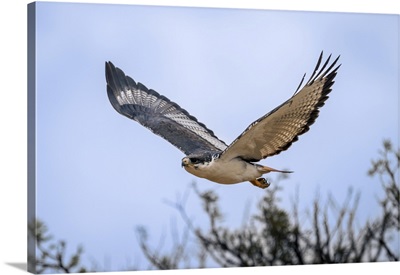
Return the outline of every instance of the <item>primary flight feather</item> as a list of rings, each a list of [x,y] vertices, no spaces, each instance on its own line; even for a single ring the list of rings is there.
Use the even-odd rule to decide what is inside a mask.
[[[135,81],[110,62],[106,62],[106,71],[107,91],[110,102],[116,111],[125,116],[138,122],[156,134],[162,137],[178,148],[186,155],[182,160],[182,166],[193,175],[223,184],[232,184],[247,181],[261,188],[267,188],[269,184],[262,175],[269,172],[278,172],[289,173],[290,171],[279,170],[255,163],[267,157],[275,155],[289,148],[293,142],[297,141],[299,136],[308,131],[310,126],[314,123],[319,114],[319,108],[323,106],[328,97],[336,75],[340,65],[336,65],[339,56],[330,64],[330,55],[322,65],[322,52],[312,75],[305,85],[301,87],[304,77],[297,90],[292,97],[268,113],[252,123],[229,145],[217,138],[213,132],[177,104],[140,83]]]

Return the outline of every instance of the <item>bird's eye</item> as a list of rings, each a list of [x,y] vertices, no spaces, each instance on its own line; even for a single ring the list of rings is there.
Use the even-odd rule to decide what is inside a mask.
[[[194,164],[199,162],[199,159],[195,158],[190,158],[191,163],[195,163]]]

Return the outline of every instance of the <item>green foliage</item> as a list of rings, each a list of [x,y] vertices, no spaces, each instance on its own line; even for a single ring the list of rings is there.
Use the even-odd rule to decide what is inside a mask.
[[[246,224],[239,228],[234,229],[223,225],[223,217],[219,204],[219,197],[214,191],[208,190],[200,192],[195,185],[193,189],[200,200],[204,211],[209,221],[208,229],[194,226],[183,205],[180,201],[172,204],[179,212],[186,224],[188,229],[197,240],[199,257],[198,264],[192,267],[197,268],[206,266],[208,261],[224,267],[312,264],[335,263],[349,263],[383,261],[398,261],[400,255],[394,239],[399,240],[399,187],[396,181],[399,169],[400,151],[395,151],[390,141],[383,141],[383,151],[379,151],[380,158],[372,162],[372,167],[368,172],[370,176],[379,175],[385,196],[380,201],[382,214],[371,221],[366,221],[364,225],[356,225],[359,194],[354,194],[351,188],[342,204],[338,204],[333,196],[329,196],[328,202],[322,205],[317,198],[310,208],[308,221],[300,221],[298,205],[294,203],[292,212],[283,208],[280,203],[278,194],[280,190],[277,184],[267,189],[265,195],[259,202],[257,211]],[[142,248],[146,256],[152,254],[150,261],[161,263],[152,266],[159,269],[173,269],[178,267],[180,260],[179,256],[186,253],[176,254],[174,250],[167,252],[158,258],[159,252],[150,254],[151,248],[143,241]],[[175,255],[172,262],[168,255]]]
[[[36,273],[38,274],[46,272],[69,273],[84,273],[88,271],[85,267],[80,265],[81,255],[83,253],[83,249],[80,245],[76,250],[76,252],[69,257],[67,257],[66,252],[67,246],[66,241],[62,240],[56,241],[52,241],[53,237],[49,235],[47,226],[42,221],[37,219],[28,224],[28,238],[33,238],[36,244],[36,255],[29,255],[29,262],[35,266]]]

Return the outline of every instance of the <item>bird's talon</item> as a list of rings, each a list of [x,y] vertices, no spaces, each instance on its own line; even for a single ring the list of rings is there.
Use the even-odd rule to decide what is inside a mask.
[[[271,183],[269,182],[264,178],[260,178],[262,177],[258,178],[254,180],[250,181],[253,185],[258,187],[264,189],[269,187]]]

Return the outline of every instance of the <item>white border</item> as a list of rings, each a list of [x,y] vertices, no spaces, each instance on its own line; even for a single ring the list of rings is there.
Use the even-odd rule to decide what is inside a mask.
[[[27,202],[26,181],[27,177],[26,168],[27,133],[26,120],[26,91],[27,85],[26,62],[27,58],[26,41],[27,4],[31,1],[2,0],[0,4],[1,66],[0,64],[1,94],[0,106],[1,132],[0,153],[1,157],[0,184],[1,188],[0,193],[1,224],[0,229],[0,274],[26,274],[26,272],[14,267],[9,263],[26,263],[26,208]],[[277,1],[271,0],[166,0],[132,0],[121,1],[100,0],[94,1],[88,0],[84,1],[52,1],[61,2],[107,3],[153,5],[201,7],[219,7],[280,10],[319,11],[400,14],[400,8],[396,0],[366,0],[328,1],[284,0]],[[340,273],[352,273],[365,271],[379,273],[400,269],[400,263],[376,263],[372,264],[353,264],[321,266],[267,267],[270,274],[319,274],[325,271]],[[225,274],[250,272],[258,274],[266,273],[265,268],[248,268],[244,269],[207,269],[208,274]],[[151,272],[114,272],[106,273],[111,275],[122,274],[202,274],[206,270],[179,270],[181,271]]]

